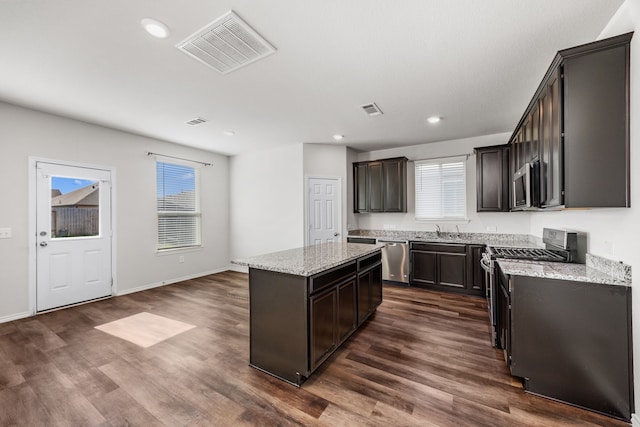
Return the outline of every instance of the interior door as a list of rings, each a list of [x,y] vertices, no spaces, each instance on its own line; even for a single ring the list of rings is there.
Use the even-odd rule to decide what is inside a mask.
[[[111,261],[111,171],[43,162],[36,162],[36,202],[37,250],[36,261],[37,267],[36,310],[41,311],[112,295]]]
[[[341,193],[340,180],[336,178],[308,178],[308,187],[308,244],[317,244],[328,242],[340,241],[341,226]]]

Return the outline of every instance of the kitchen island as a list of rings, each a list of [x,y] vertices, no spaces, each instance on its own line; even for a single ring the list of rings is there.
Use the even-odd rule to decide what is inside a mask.
[[[255,257],[234,262],[249,266],[250,340],[250,365],[294,385],[299,386],[359,327],[373,314],[382,301],[382,284],[381,245],[374,245],[347,243],[324,243]]]

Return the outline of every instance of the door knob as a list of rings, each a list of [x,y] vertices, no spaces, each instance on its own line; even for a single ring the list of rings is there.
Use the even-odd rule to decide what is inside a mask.
[[[338,236],[338,234],[340,233],[336,232],[335,231],[334,236]]]
[[[42,247],[46,247],[48,245],[46,241],[42,241],[41,243],[40,241],[40,246]]]

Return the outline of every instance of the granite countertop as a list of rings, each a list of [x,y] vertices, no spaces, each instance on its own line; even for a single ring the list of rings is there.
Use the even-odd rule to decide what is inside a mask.
[[[514,234],[482,233],[465,233],[467,232],[456,233],[444,232],[439,235],[435,232],[421,231],[361,230],[353,230],[348,232],[348,237],[374,237],[380,239],[393,239],[413,241],[440,243],[475,244],[505,247],[522,247],[541,248],[545,246],[533,236]]]
[[[378,245],[351,243],[325,243],[309,246],[262,255],[244,259],[235,260],[231,263],[253,268],[301,276],[309,276],[323,271],[380,250],[385,245]]]
[[[497,262],[504,273],[508,275],[524,276],[555,279],[610,285],[627,286],[631,286],[631,273],[630,268],[627,270],[625,265],[618,263],[620,271],[606,270],[590,259],[588,253],[587,258],[587,264],[513,260],[498,259]]]

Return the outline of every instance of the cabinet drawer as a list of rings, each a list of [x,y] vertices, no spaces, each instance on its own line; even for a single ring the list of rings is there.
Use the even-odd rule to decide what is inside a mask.
[[[367,268],[380,262],[381,262],[381,252],[378,252],[364,258],[362,258],[358,260],[358,271],[361,271]]]
[[[457,244],[435,243],[427,243],[411,242],[411,250],[416,250],[436,252],[457,253],[466,253],[466,244]]]
[[[312,294],[329,286],[339,283],[351,276],[355,276],[356,270],[356,261],[352,261],[348,263],[311,277],[309,284],[309,293]]]

